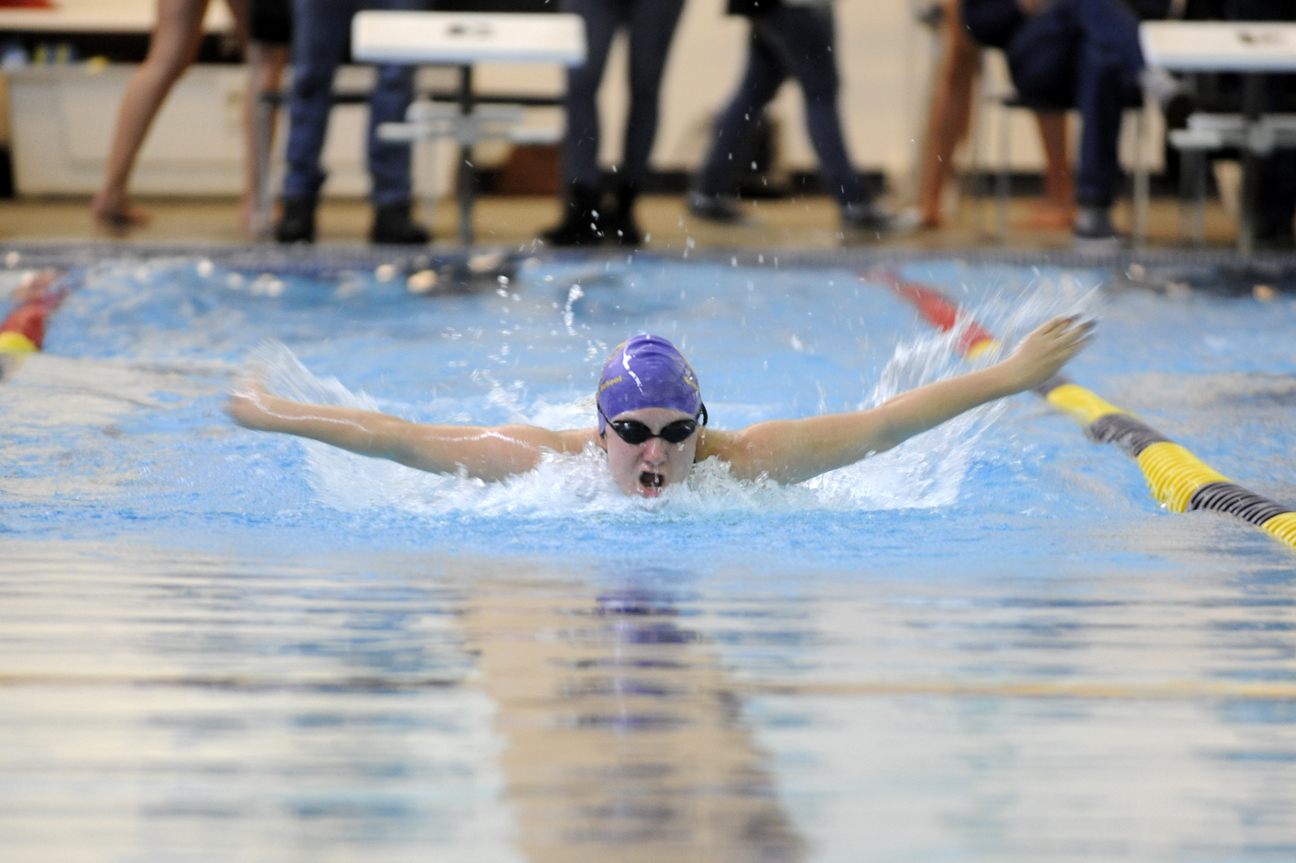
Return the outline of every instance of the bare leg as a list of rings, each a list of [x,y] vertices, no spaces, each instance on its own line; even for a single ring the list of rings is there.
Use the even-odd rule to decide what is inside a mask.
[[[103,185],[92,201],[91,212],[97,220],[109,227],[124,228],[148,222],[148,215],[130,205],[127,190],[128,182],[140,149],[156,115],[174,83],[193,61],[203,39],[202,22],[209,0],[158,0],[156,21],[146,59],[130,80],[121,104],[107,163],[107,171]]]
[[[1067,115],[1064,111],[1052,112],[1036,112],[1036,118],[1041,142],[1045,156],[1045,196],[1032,209],[1026,221],[1029,227],[1045,229],[1065,229],[1071,226],[1075,213],[1074,185],[1068,155],[1068,142]]]
[[[944,54],[940,71],[932,89],[927,134],[923,145],[921,178],[918,199],[922,227],[938,228],[942,224],[941,202],[944,186],[953,173],[953,154],[969,130],[974,85],[980,69],[980,51],[963,27],[958,0],[949,0],[945,5],[943,24]]]
[[[251,0],[226,0],[226,4],[229,9],[233,23],[235,35],[240,46],[247,47],[250,37]]]
[[[255,236],[266,226],[254,223],[258,214],[257,190],[269,179],[261,177],[257,135],[261,93],[279,90],[289,54],[288,46],[253,42],[248,45],[247,58],[249,69],[244,104],[244,178],[240,209],[241,223],[248,233]],[[277,110],[267,118],[271,138],[267,143],[272,151]]]

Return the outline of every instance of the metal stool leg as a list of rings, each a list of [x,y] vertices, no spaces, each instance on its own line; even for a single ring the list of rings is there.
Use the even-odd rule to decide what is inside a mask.
[[[1204,214],[1205,208],[1206,173],[1209,162],[1205,150],[1195,149],[1182,154],[1187,164],[1181,165],[1181,184],[1188,184],[1191,198],[1191,212],[1188,218],[1187,234],[1193,244],[1199,246],[1204,242],[1205,234]]]
[[[1144,150],[1145,146],[1146,131],[1150,126],[1151,113],[1156,110],[1154,97],[1145,90],[1143,107],[1137,111],[1135,133],[1136,141],[1134,186],[1133,241],[1135,246],[1141,247],[1146,242],[1150,201],[1150,170]]]

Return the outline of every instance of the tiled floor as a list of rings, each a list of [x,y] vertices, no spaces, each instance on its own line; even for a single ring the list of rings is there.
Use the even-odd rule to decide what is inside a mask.
[[[1017,248],[1069,249],[1072,240],[1066,230],[1032,230],[1022,227],[1032,202],[1021,198],[1012,201],[1007,236],[993,237],[996,215],[992,204],[968,201],[957,209],[946,228],[894,236],[841,235],[834,208],[826,198],[814,198],[751,202],[748,224],[718,226],[689,216],[678,196],[651,196],[640,201],[639,218],[649,237],[648,248],[661,252],[724,247],[817,250],[850,245],[913,249],[964,249],[1005,245]],[[0,243],[101,241],[107,239],[126,244],[210,243],[244,244],[252,240],[240,225],[236,201],[218,199],[187,200],[163,199],[138,201],[153,217],[148,225],[114,237],[102,231],[91,220],[85,199],[0,200]],[[558,217],[559,207],[553,198],[482,196],[474,211],[476,243],[497,246],[527,245]],[[354,245],[365,241],[370,213],[365,202],[347,200],[325,202],[319,214],[320,243]],[[1159,249],[1187,244],[1180,229],[1179,201],[1171,198],[1154,200],[1150,216],[1149,245]],[[1225,249],[1234,243],[1234,223],[1224,208],[1214,202],[1207,209],[1205,246]],[[458,212],[452,199],[438,203],[431,221],[439,243],[457,243]],[[1119,226],[1130,226],[1129,205],[1121,204],[1114,215]]]

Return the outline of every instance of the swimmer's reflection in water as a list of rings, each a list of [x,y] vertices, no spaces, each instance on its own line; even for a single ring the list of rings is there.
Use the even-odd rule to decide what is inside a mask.
[[[589,605],[564,606],[558,628],[535,633],[544,647],[528,646],[526,673],[534,680],[551,680],[551,689],[534,688],[522,700],[514,693],[500,698],[509,718],[500,726],[518,733],[509,744],[518,782],[513,802],[545,847],[569,841],[585,852],[581,859],[623,859],[632,844],[639,859],[667,859],[681,848],[707,847],[706,860],[807,860],[807,845],[780,800],[765,752],[758,745],[744,715],[743,702],[719,649],[693,625],[687,597],[667,587],[688,573],[647,565],[603,588]],[[516,730],[542,728],[544,733],[524,736]]]
[[[269,394],[259,380],[246,380],[230,394],[227,409],[231,417],[246,428],[299,435],[371,457],[388,459],[421,470],[497,481],[536,469],[546,453],[579,454],[593,445],[604,451],[613,480],[626,495],[653,498],[687,479],[695,463],[712,458],[726,463],[732,476],[741,480],[767,479],[793,484],[851,464],[896,445],[982,404],[1040,386],[1062,368],[1091,338],[1094,322],[1074,316],[1054,318],[1030,333],[1008,357],[986,368],[922,386],[866,410],[793,419],[765,421],[737,430],[709,429],[697,375],[675,346],[662,337],[639,333],[616,347],[605,364],[596,390],[597,427],[561,431],[520,424],[489,427],[414,423],[389,415],[355,408],[298,402]]]
[[[690,677],[695,657],[670,649],[697,643],[701,638],[697,632],[681,627],[677,620],[678,612],[665,597],[648,590],[626,587],[598,596],[594,614],[600,625],[592,636],[616,648],[601,660],[597,668],[587,666],[579,691],[569,690],[563,695],[578,705],[585,703],[602,705],[603,709],[579,709],[576,721],[579,726],[605,726],[628,730],[677,727],[687,722],[680,713],[669,709],[668,705],[691,696],[690,689],[672,678]],[[617,709],[608,709],[607,697],[614,700]]]

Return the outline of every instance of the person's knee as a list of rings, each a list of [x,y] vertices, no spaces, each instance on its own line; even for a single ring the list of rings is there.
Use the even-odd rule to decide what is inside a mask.
[[[567,78],[567,99],[594,101],[601,83],[603,72],[602,68],[597,68],[587,65],[571,70]]]
[[[176,40],[157,46],[149,52],[145,64],[154,74],[169,80],[174,80],[184,73],[196,58],[198,46],[184,43]]]
[[[657,73],[650,74],[634,75],[630,79],[628,88],[632,110],[640,110],[646,107],[650,109],[657,104],[660,97],[660,79]]]
[[[748,100],[732,104],[727,116],[733,126],[741,134],[760,121],[769,102],[762,100]],[[718,134],[722,133],[724,124],[720,123],[714,131]]]
[[[1074,105],[1076,101],[1076,92],[1080,79],[1079,60],[1056,45],[1052,53],[1041,51],[1037,46],[1028,51],[1017,51],[1009,55],[1009,67],[1012,84],[1020,97],[1029,103],[1067,107]]]
[[[802,89],[803,96],[807,102],[815,104],[832,104],[836,102],[840,91],[840,80],[835,67],[819,70],[815,74],[802,77],[800,82]]]
[[[308,101],[312,101],[322,97],[326,97],[331,94],[331,76],[320,74],[302,74],[301,70],[294,69],[291,90],[294,98]]]
[[[377,87],[386,92],[409,92],[412,96],[414,76],[412,67],[401,65],[379,66],[377,81]]]
[[[1081,78],[1090,90],[1103,93],[1105,99],[1120,105],[1137,104],[1140,100],[1139,73],[1142,65],[1132,61],[1125,53],[1112,45],[1092,44],[1086,46],[1083,56]]]

